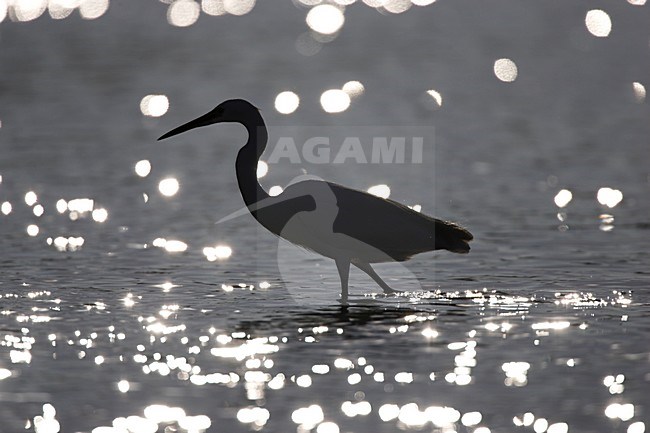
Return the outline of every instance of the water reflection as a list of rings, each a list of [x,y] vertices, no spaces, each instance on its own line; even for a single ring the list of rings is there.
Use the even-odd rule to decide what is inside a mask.
[[[208,261],[223,260],[229,258],[232,254],[232,250],[229,246],[225,245],[217,245],[214,247],[207,247],[203,248],[203,253],[206,257]]]
[[[502,369],[506,376],[504,383],[507,386],[525,386],[527,383],[527,373],[531,366],[528,362],[507,362],[502,365]]]
[[[599,229],[602,231],[609,231],[613,230],[614,226],[614,216],[610,214],[600,214],[599,217],[600,222]]]
[[[615,376],[611,375],[606,376],[603,381],[603,384],[607,387],[610,394],[620,394],[625,390],[624,383],[625,377],[622,373]]]
[[[69,251],[77,251],[84,245],[85,241],[84,237],[78,236],[71,236],[67,237],[63,236],[57,236],[56,238],[48,237],[46,241],[48,245],[53,245],[57,250],[62,252]]]
[[[147,406],[144,410],[144,416],[133,415],[126,417],[118,417],[114,419],[111,426],[101,426],[93,429],[91,433],[118,433],[129,432],[156,433],[159,429],[160,424],[165,425],[165,431],[178,431],[179,428],[189,433],[202,433],[211,427],[212,423],[210,418],[205,415],[188,415],[184,409],[179,407],[171,407],[159,404]]]
[[[267,409],[258,407],[244,407],[246,408],[239,409],[237,413],[237,418],[241,423],[248,424],[254,424],[255,427],[263,427],[266,423],[270,417],[270,413]]]
[[[317,424],[321,423],[324,419],[324,414],[322,409],[319,405],[315,404],[307,407],[302,407],[297,409],[292,412],[291,418],[293,422],[299,425],[304,429],[310,430],[314,428]]]
[[[628,403],[622,404],[616,403],[612,403],[606,407],[604,412],[606,417],[613,419],[617,418],[623,421],[627,421],[631,419],[635,416],[635,408],[633,404]]]
[[[186,251],[188,247],[187,243],[180,240],[160,238],[153,239],[152,245],[155,247],[161,248],[173,253],[182,252]]]
[[[36,433],[58,433],[60,430],[60,425],[56,418],[56,412],[55,407],[48,403],[43,405],[42,411],[43,411],[42,415],[34,416],[33,423],[34,429]]]
[[[370,403],[366,401],[354,402],[348,401],[344,401],[341,406],[341,410],[346,416],[350,417],[365,416],[369,415],[372,411],[372,407]]]
[[[582,327],[572,326],[570,320],[523,317],[518,325],[500,318],[510,314],[505,308],[485,318],[485,327],[478,326],[484,319],[477,319],[473,323],[455,322],[456,314],[467,314],[467,310],[437,307],[428,311],[393,310],[384,308],[333,308],[294,314],[286,324],[271,316],[247,325],[242,321],[239,329],[225,332],[214,326],[198,332],[191,331],[182,318],[188,314],[180,304],[168,302],[157,307],[154,314],[139,316],[142,334],[127,324],[121,324],[128,332],[120,332],[112,326],[100,332],[75,330],[73,338],[51,333],[45,340],[62,357],[67,347],[77,347],[79,360],[87,360],[98,368],[109,368],[117,357],[126,360],[122,353],[116,354],[105,345],[132,347],[132,360],[144,377],[153,374],[170,380],[185,381],[196,387],[216,386],[243,392],[246,401],[238,401],[233,408],[237,421],[255,430],[266,426],[277,416],[265,403],[272,400],[272,393],[298,394],[306,399],[325,389],[349,389],[351,393],[320,401],[306,401],[289,411],[291,420],[301,431],[334,432],[340,429],[336,421],[341,416],[351,420],[362,418],[394,424],[400,430],[428,428],[458,430],[460,426],[471,427],[472,431],[490,431],[483,408],[454,407],[439,399],[414,401],[403,397],[422,386],[440,386],[475,387],[473,375],[480,362],[492,366],[490,359],[478,353],[495,344],[507,344],[504,335],[518,336],[512,342],[527,340],[525,328],[535,330],[537,339],[551,333],[574,333],[566,336],[571,341]],[[97,427],[93,432],[156,431],[164,425],[188,431],[205,431],[214,421],[204,415],[190,415],[182,408],[158,403],[147,406],[142,414],[115,418],[111,426]],[[446,381],[438,381],[428,362],[406,369],[384,362],[382,352],[370,349],[360,357],[340,343],[358,341],[363,332],[384,346],[398,346],[405,341],[422,357],[426,348],[434,350],[436,370]],[[544,374],[545,364],[515,358],[500,363],[501,377],[506,388],[529,386],[528,377]],[[13,365],[34,362],[32,353],[38,340],[27,333],[22,335],[8,334],[1,342],[10,346]],[[532,426],[535,431],[562,433],[569,431],[569,423],[531,414],[511,414],[514,425]],[[300,356],[306,346],[317,347],[345,348],[326,352],[319,362],[308,366],[286,363],[286,357]],[[627,402],[610,402],[602,414],[607,418],[628,421],[636,416],[635,406]],[[124,378],[122,370],[111,383],[116,393],[129,394],[139,383],[132,378]],[[604,377],[603,384],[613,393],[623,393],[624,374]],[[490,291],[463,293],[463,300],[502,296]],[[132,302],[140,296],[126,293],[124,308],[142,308],[145,304]],[[534,304],[525,296],[510,296],[530,308],[527,316],[535,316]],[[548,300],[576,298],[572,293],[552,294]],[[13,378],[11,370],[0,368],[0,381]],[[439,297],[457,301],[461,294],[449,293]],[[34,299],[47,298],[52,294],[34,292]],[[633,432],[639,432],[643,424],[630,424]],[[578,365],[577,360],[571,357],[563,365]],[[485,303],[474,303],[472,308],[479,310]],[[615,292],[613,300],[620,299],[623,294]],[[406,394],[393,391],[403,386]],[[599,308],[604,304],[593,304],[591,308]],[[92,307],[107,309],[107,304]]]

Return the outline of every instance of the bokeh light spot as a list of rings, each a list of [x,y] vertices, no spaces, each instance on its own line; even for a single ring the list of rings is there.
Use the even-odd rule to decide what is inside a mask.
[[[357,81],[348,81],[343,85],[342,90],[351,98],[355,98],[360,96],[365,91],[365,87],[361,82]]]
[[[254,0],[223,0],[223,6],[226,12],[233,15],[239,16],[244,15],[250,12],[254,8],[256,1]]]
[[[155,95],[151,94],[153,95],[148,95],[143,98],[140,103],[140,109],[143,115],[151,117],[160,117],[167,113],[169,106],[169,101],[166,95]]]
[[[598,189],[597,195],[597,199],[600,204],[608,207],[612,208],[618,205],[623,199],[622,191],[606,187]]]
[[[378,184],[380,185],[375,185],[371,187],[367,190],[368,192],[369,193],[378,197],[386,199],[390,196],[391,191],[389,186],[385,184]]]
[[[0,23],[4,20],[7,14],[8,5],[7,4],[7,0],[0,0]],[[0,122],[0,126],[1,128],[1,124]]]
[[[277,186],[272,186],[269,190],[269,195],[272,196],[276,196],[280,195],[283,191],[283,188],[280,186],[275,185]]]
[[[32,225],[28,225],[26,230],[28,235],[32,237],[37,236],[39,232],[39,228],[37,225],[31,224]]]
[[[201,8],[203,12],[209,15],[215,16],[219,16],[223,15],[227,13],[226,9],[225,9],[223,0],[202,0],[201,4]]]
[[[175,195],[179,190],[180,186],[178,180],[170,177],[171,178],[166,178],[160,181],[158,187],[160,192],[165,196],[170,197]]]
[[[109,6],[109,0],[83,0],[79,6],[79,12],[82,18],[89,20],[96,19],[100,17],[108,10]]]
[[[33,207],[33,214],[38,217],[40,217],[43,215],[44,211],[44,209],[42,205],[38,204]]]
[[[151,169],[151,165],[149,161],[147,160],[139,160],[135,165],[135,171],[137,175],[141,177],[145,177],[150,173]]]
[[[26,193],[24,198],[25,202],[28,206],[32,206],[36,203],[38,199],[36,194],[34,191],[30,191]]]
[[[118,382],[117,386],[119,391],[123,393],[125,393],[129,391],[130,387],[130,383],[126,380],[122,380]]]
[[[493,69],[495,74],[498,79],[504,82],[512,82],[516,79],[518,74],[518,70],[515,62],[510,59],[506,58],[502,58],[495,61]]]
[[[92,212],[92,217],[95,222],[103,223],[107,220],[108,214],[107,210],[103,208],[97,208],[99,209],[94,209]]]
[[[345,20],[343,12],[338,7],[328,4],[323,4],[313,7],[308,13],[306,19],[307,25],[313,30],[322,34],[328,35],[336,33],[343,25]]]
[[[405,12],[411,8],[412,4],[411,0],[386,0],[383,4],[383,8],[387,11],[394,14],[399,14]]]
[[[260,160],[259,162],[258,160],[256,175],[258,179],[265,177],[268,172],[268,164],[265,162]]]
[[[439,107],[442,106],[442,97],[440,93],[438,91],[434,90],[427,90],[427,94],[432,97]]]
[[[5,215],[9,215],[12,211],[12,206],[10,202],[6,201],[1,204],[0,206],[0,211]]]
[[[21,0],[12,2],[13,14],[16,20],[21,22],[25,22],[34,20],[40,17],[47,8],[47,0]]]
[[[206,257],[208,261],[223,260],[229,258],[232,254],[232,250],[230,246],[224,245],[217,245],[214,247],[207,247],[203,248],[203,253]]]
[[[199,17],[201,9],[200,5],[193,0],[176,0],[168,7],[167,18],[168,22],[173,25],[179,27],[186,27],[195,23]]]
[[[644,433],[646,429],[645,428],[645,423],[641,421],[631,423],[627,430],[627,433]]]
[[[278,112],[282,114],[291,114],[298,108],[300,101],[299,97],[296,93],[289,91],[283,91],[276,96],[275,101],[275,107]]]
[[[554,203],[555,201],[556,206],[562,208],[568,205],[571,201],[573,197],[571,191],[570,191],[566,189],[563,189],[558,192],[554,198]]]
[[[644,85],[638,82],[633,82],[633,90],[635,99],[638,103],[642,103],[645,100],[646,96],[646,90]]]
[[[323,109],[325,111],[328,113],[339,113],[345,111],[349,107],[351,102],[350,97],[347,93],[342,90],[338,89],[330,89],[323,92],[320,98],[320,102]]]
[[[602,10],[596,9],[587,12],[585,19],[585,24],[589,32],[593,35],[597,37],[606,37],[610,34],[612,26],[611,20],[608,14]]]

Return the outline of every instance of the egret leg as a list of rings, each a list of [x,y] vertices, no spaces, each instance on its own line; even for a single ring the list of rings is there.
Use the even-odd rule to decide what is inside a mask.
[[[383,290],[385,294],[401,293],[401,291],[393,289],[385,282],[381,278],[374,270],[369,263],[358,262],[354,262],[354,265],[371,277]]]
[[[341,284],[341,301],[343,304],[347,304],[348,298],[348,284],[350,265],[350,260],[336,260],[336,264],[340,278]]]

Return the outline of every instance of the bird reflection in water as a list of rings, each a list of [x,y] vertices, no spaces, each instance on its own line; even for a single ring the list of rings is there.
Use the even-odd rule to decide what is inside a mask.
[[[470,249],[468,243],[474,238],[468,231],[456,224],[427,216],[394,201],[318,179],[307,179],[290,185],[278,196],[270,196],[258,182],[257,173],[258,160],[267,146],[268,134],[265,124],[258,109],[245,100],[236,99],[223,102],[210,112],[178,127],[161,136],[160,140],[200,127],[218,123],[231,122],[243,124],[249,134],[248,141],[239,151],[236,161],[236,170],[239,187],[246,206],[259,223],[273,233],[295,244],[316,252],[335,261],[341,282],[341,301],[347,304],[349,268],[352,264],[370,276],[386,294],[397,293],[371,268],[371,263],[407,260],[416,254],[434,250],[443,249],[458,253],[468,253]]]

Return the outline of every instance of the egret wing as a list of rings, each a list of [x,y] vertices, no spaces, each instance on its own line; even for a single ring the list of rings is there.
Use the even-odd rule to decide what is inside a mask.
[[[470,249],[468,244],[473,238],[470,232],[454,223],[437,219],[413,210],[392,200],[380,198],[365,192],[355,190],[336,184],[328,183],[337,199],[338,213],[334,222],[334,232],[342,233],[355,238],[380,250],[395,260],[405,260],[413,255],[427,251],[443,249],[459,253],[467,253]]]

